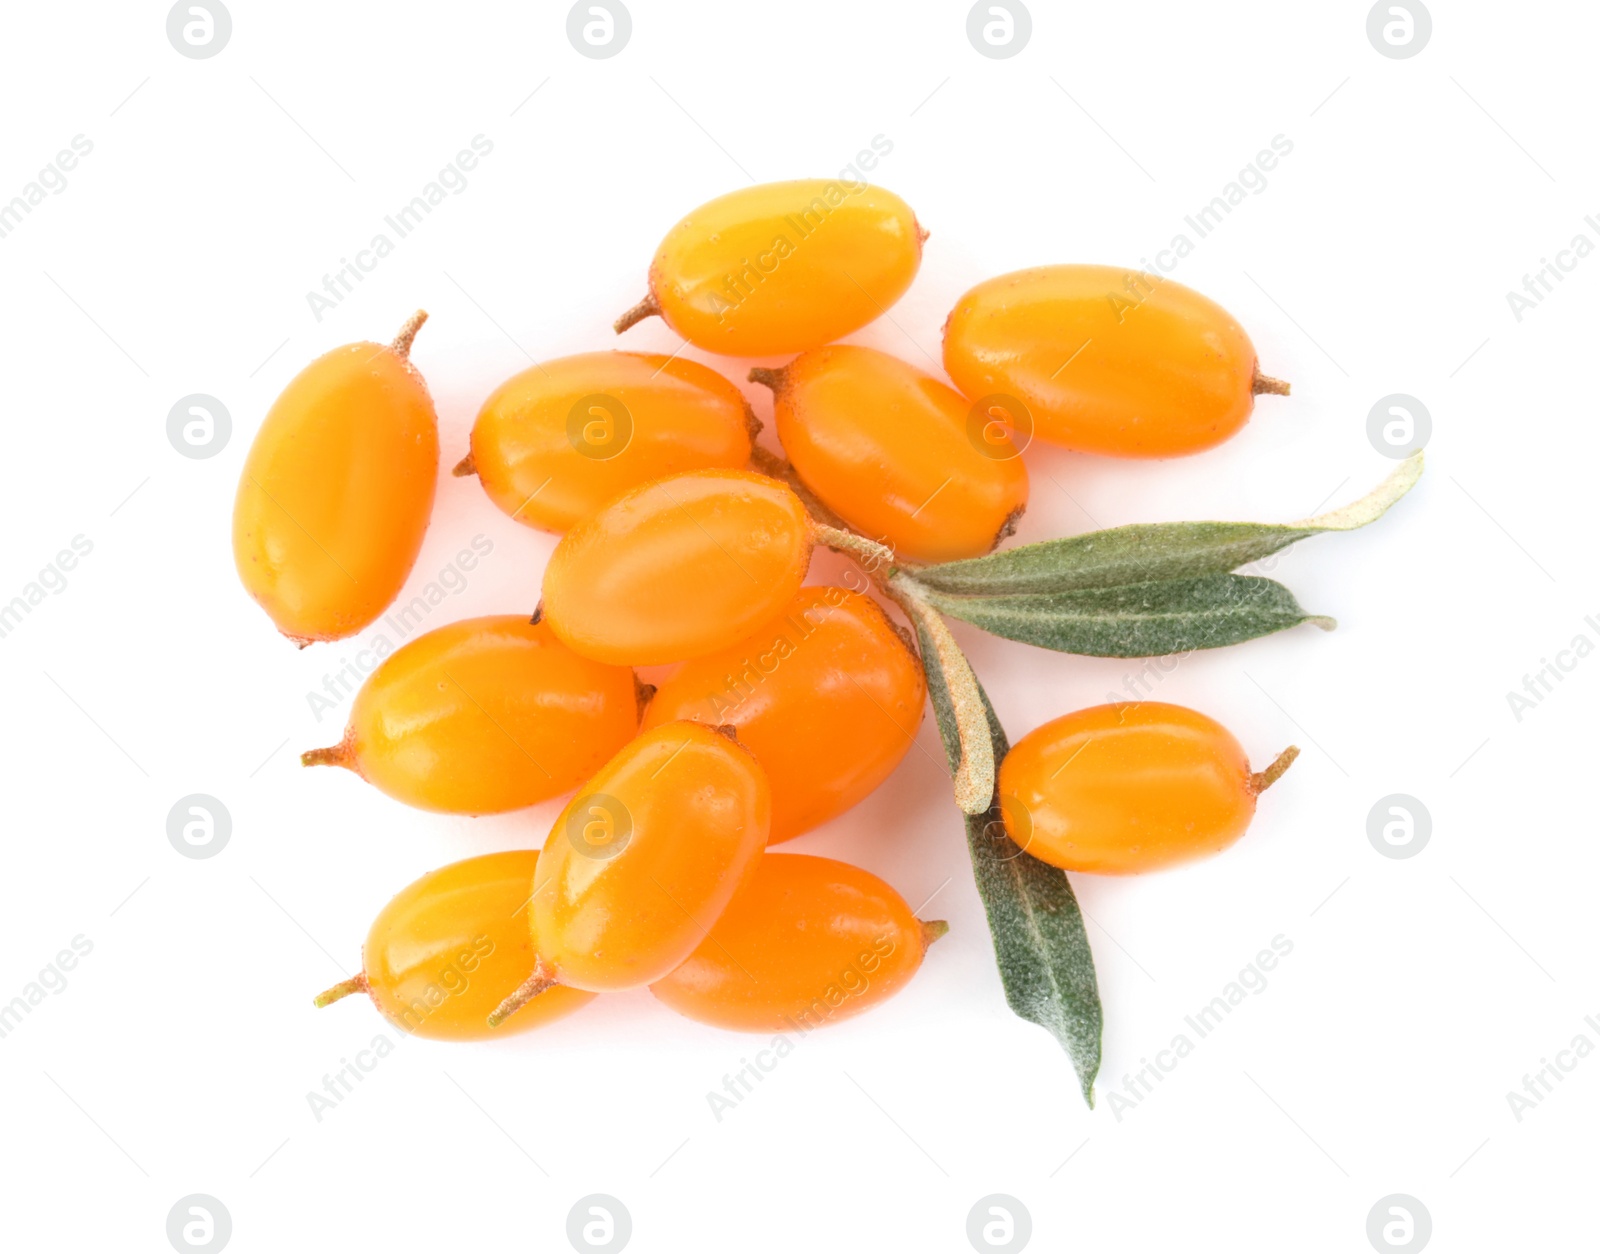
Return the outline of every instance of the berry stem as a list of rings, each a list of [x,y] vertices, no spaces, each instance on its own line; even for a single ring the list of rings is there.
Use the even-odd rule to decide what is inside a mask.
[[[942,920],[920,920],[922,938],[925,949],[947,934],[949,930],[949,922]]]
[[[895,603],[934,645],[935,658],[922,657],[922,666],[936,665],[943,678],[956,721],[961,753],[953,784],[955,801],[965,815],[985,814],[994,800],[996,766],[987,715],[976,676],[943,618],[922,598],[920,586],[906,573],[895,569],[895,555],[890,548],[853,532],[820,523],[813,528],[817,542],[852,556],[880,591]]]
[[[814,527],[814,534],[818,543],[851,556],[875,582],[881,582],[895,563],[895,554],[887,546],[850,531],[825,524],[819,524]]]
[[[474,454],[470,452],[453,467],[451,472],[454,477],[468,477],[477,474],[475,463]]]
[[[1264,771],[1252,774],[1249,783],[1251,792],[1258,795],[1275,783],[1289,768],[1300,754],[1298,746],[1289,746]]]
[[[1288,396],[1291,391],[1291,385],[1286,381],[1264,375],[1260,372],[1258,363],[1253,370],[1252,392],[1254,395],[1269,394]]]
[[[487,1023],[491,1028],[495,1028],[522,1009],[526,1004],[558,983],[556,976],[536,955],[533,973],[488,1016]]]
[[[743,405],[746,430],[753,450],[758,438],[764,428],[763,422],[755,413],[750,404],[746,401]]]
[[[1003,522],[990,546],[991,551],[997,547],[1001,542],[1015,533],[1026,510],[1026,504],[1011,512]]]
[[[786,370],[763,367],[754,367],[749,372],[747,376],[748,381],[762,385],[772,390],[775,394],[782,390],[786,376]]]
[[[411,347],[417,333],[429,316],[426,311],[420,309],[407,320],[391,344],[392,351],[402,359],[408,360]]]
[[[934,644],[935,658],[923,658],[924,665],[938,665],[954,712],[961,752],[954,780],[955,800],[965,815],[984,814],[994,801],[996,765],[988,718],[976,677],[949,628],[939,614],[923,600],[916,584],[903,573],[894,574],[879,585]]]
[[[642,300],[619,317],[613,324],[615,333],[621,334],[637,323],[649,317],[661,315],[661,307],[653,291]]]
[[[636,706],[638,717],[642,719],[646,709],[657,690],[657,685],[643,683],[635,673],[634,680]]]
[[[757,472],[784,483],[796,493],[814,520],[843,531],[848,531],[847,523],[819,500],[801,480],[791,464],[785,459],[757,445],[752,447],[750,464]]]
[[[367,976],[362,972],[329,988],[314,998],[314,1005],[318,1008],[323,1008],[350,995],[368,992]]]
[[[335,745],[303,752],[301,756],[302,766],[312,766],[329,765],[350,768],[351,764],[350,746],[346,740]]]

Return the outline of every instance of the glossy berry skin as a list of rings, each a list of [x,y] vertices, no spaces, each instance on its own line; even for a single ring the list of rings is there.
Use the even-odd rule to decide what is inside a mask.
[[[770,854],[689,958],[650,988],[658,999],[687,1018],[729,1029],[756,1032],[805,1031],[844,1020],[894,996],[920,968],[929,942],[942,933],[942,925],[922,925],[894,888],[864,870],[831,859],[798,854]]]
[[[515,375],[486,400],[472,429],[470,458],[457,467],[456,474],[476,473],[495,506],[522,524],[563,533],[624,491],[665,475],[709,467],[742,468],[747,464],[758,425],[742,393],[727,379],[697,362],[653,354],[598,352],[553,359]]]
[[[1024,736],[1004,759],[999,772],[999,793],[1005,830],[1027,853],[1066,870],[1111,874],[1132,874],[1159,869],[1218,853],[1242,836],[1255,811],[1257,795],[1294,759],[1290,750],[1264,775],[1253,775],[1242,747],[1224,727],[1202,714],[1178,705],[1144,702],[1101,705],[1062,716]]]
[[[356,342],[323,355],[297,375],[273,404],[255,438],[241,474],[233,517],[233,549],[240,580],[284,635],[301,644],[348,637],[370,624],[397,595],[415,562],[432,511],[439,456],[435,411],[426,384],[407,356],[413,324],[394,346]]]
[[[592,992],[554,987],[506,1026],[493,1032],[485,1023],[489,1012],[524,978],[535,962],[535,949],[524,909],[540,855],[532,850],[485,855],[453,863],[422,877],[395,896],[376,917],[363,948],[365,990],[384,1017],[397,1027],[416,1036],[449,1040],[469,1040],[526,1031],[564,1016],[593,999]]]
[[[732,726],[766,772],[772,795],[771,843],[787,840],[832,819],[861,801],[884,781],[910,750],[922,719],[926,688],[922,666],[873,600],[837,587],[803,587],[781,614],[735,645],[685,664],[660,684],[644,714],[644,729],[681,719]]]
[[[800,355],[780,371],[755,370],[750,377],[773,387],[778,435],[788,458],[806,486],[856,530],[891,547],[901,557],[928,563],[980,556],[1011,530],[1028,502],[1028,476],[1017,449],[999,425],[946,384],[889,354],[858,346],[834,345]]]
[[[639,688],[632,670],[598,663],[570,651],[545,624],[530,624],[525,615],[472,618],[428,632],[389,656],[368,679],[355,699],[348,729],[341,744],[302,755],[305,765],[344,765],[393,798],[421,809],[478,816],[522,808],[575,789],[636,733]]]
[[[566,534],[548,561],[543,583],[542,615],[574,652],[615,665],[648,665],[688,660],[730,646],[776,615],[792,599],[806,573],[813,545],[813,527],[799,498],[785,485],[749,471],[707,470],[662,478],[623,494]]]
[[[959,298],[944,327],[944,365],[955,386],[974,401],[994,394],[1017,398],[1029,410],[1038,436],[1080,451],[1123,457],[1154,458],[1185,455],[1213,447],[1235,434],[1251,416],[1256,391],[1287,391],[1287,385],[1258,377],[1256,352],[1247,334],[1227,311],[1200,294],[1171,280],[1106,266],[1056,265],[1019,271],[984,281]]]
[[[661,978],[688,957],[756,869],[768,836],[771,806],[767,780],[753,756],[726,733],[693,722],[677,722],[651,729],[627,745],[585,785],[552,827],[534,878],[530,917],[542,964],[560,985],[599,991],[637,987]]]
[[[820,346],[868,324],[903,295],[920,268],[923,234],[910,207],[892,192],[861,182],[808,179],[758,185],[723,195],[693,210],[667,233],[649,270],[649,296],[616,323],[619,333],[643,317],[658,313],[674,331],[702,349],[733,356],[759,356],[802,351]]]

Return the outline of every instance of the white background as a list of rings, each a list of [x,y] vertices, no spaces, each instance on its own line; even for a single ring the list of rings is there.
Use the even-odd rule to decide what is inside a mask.
[[[0,1002],[18,994],[80,933],[94,950],[0,1045],[0,1222],[9,1248],[166,1251],[166,1213],[183,1194],[212,1194],[233,1216],[232,1250],[564,1249],[567,1211],[586,1193],[614,1195],[633,1215],[632,1250],[965,1250],[968,1209],[992,1192],[1024,1203],[1037,1249],[1366,1250],[1368,1210],[1397,1191],[1427,1206],[1438,1251],[1581,1248],[1590,1232],[1600,1059],[1586,1058],[1518,1122],[1505,1097],[1600,1015],[1594,936],[1593,698],[1600,660],[1587,659],[1518,722],[1505,697],[1600,613],[1588,518],[1597,456],[1593,359],[1598,259],[1587,259],[1519,323],[1505,297],[1600,211],[1593,132],[1594,6],[1434,3],[1432,42],[1414,59],[1385,59],[1367,42],[1365,4],[1034,4],[1032,42],[1009,61],[974,52],[962,3],[632,3],[632,42],[612,60],[577,55],[560,4],[234,3],[232,42],[208,61],[175,53],[161,4],[9,5],[0,40],[0,202],[16,194],[79,133],[94,150],[0,245],[5,444],[0,601],[17,594],[78,534],[94,551],[0,646],[6,767]],[[1174,274],[1232,310],[1254,337],[1264,370],[1294,382],[1223,449],[1157,465],[1030,450],[1033,496],[1019,542],[1140,520],[1223,517],[1287,521],[1360,495],[1394,466],[1367,441],[1367,411],[1390,392],[1417,396],[1434,418],[1424,482],[1378,527],[1302,544],[1273,571],[1339,630],[1304,629],[1182,662],[1156,691],[1223,720],[1261,763],[1292,741],[1306,750],[1237,847],[1210,862],[1139,880],[1078,878],[1106,1008],[1099,1109],[1086,1110],[1058,1045],[1005,1008],[931,718],[898,774],[858,810],[790,847],[857,860],[953,925],[910,988],[876,1013],[811,1036],[719,1123],[706,1098],[762,1042],[678,1020],[644,993],[610,997],[542,1033],[472,1047],[406,1041],[319,1123],[305,1095],[389,1026],[359,1000],[316,1013],[310,995],[354,970],[371,916],[423,871],[469,854],[538,844],[559,805],[481,821],[413,813],[338,771],[302,772],[295,753],[337,739],[345,708],[316,722],[305,695],[361,647],[354,641],[295,651],[237,585],[228,534],[235,480],[260,416],[300,366],[337,343],[387,338],[419,304],[433,314],[414,351],[438,402],[443,451],[439,503],[412,585],[434,579],[475,534],[495,550],[429,622],[532,608],[551,538],[511,524],[472,481],[448,478],[482,397],[530,359],[613,345],[609,320],[639,297],[655,243],[684,211],[747,182],[838,173],[878,134],[894,145],[872,177],[907,198],[932,234],[921,275],[890,317],[853,337],[933,369],[944,312],[978,279],[1058,260],[1140,264],[1280,133],[1294,150]],[[1013,737],[1118,689],[1139,664],[1056,656],[957,628]],[[495,146],[469,180],[320,324],[305,297],[479,133]],[[1279,933],[1294,945],[1268,982],[1130,1111],[1108,1098]],[[165,436],[168,408],[188,393],[214,394],[233,414],[232,441],[209,461],[181,458]],[[167,843],[168,809],[196,791],[226,803],[234,833],[216,858],[188,860]],[[1414,859],[1383,858],[1367,840],[1368,809],[1396,791],[1426,804],[1434,835]],[[679,340],[653,320],[622,343],[670,352]]]

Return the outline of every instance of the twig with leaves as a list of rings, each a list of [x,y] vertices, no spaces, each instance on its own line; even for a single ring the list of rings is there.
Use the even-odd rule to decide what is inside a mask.
[[[1331,631],[1335,620],[1303,610],[1290,590],[1272,579],[1237,573],[1240,568],[1317,534],[1355,530],[1378,520],[1415,485],[1424,467],[1420,450],[1407,459],[1372,493],[1341,509],[1291,524],[1224,522],[1138,524],[1013,548],[981,557],[929,566],[898,563],[890,549],[828,520],[818,530],[819,541],[854,558],[884,595],[905,613],[916,633],[930,694],[964,820],[975,879],[988,919],[1007,1001],[1015,1013],[1050,1030],[1070,1056],[1089,1105],[1100,1062],[1102,1014],[1093,960],[1080,910],[1066,873],[1029,855],[1008,836],[1000,816],[995,774],[1010,746],[988,698],[942,616],[954,617],[1006,638],[1070,654],[1123,658],[1154,657],[1238,643],[1307,623]],[[774,457],[765,472],[793,478]]]

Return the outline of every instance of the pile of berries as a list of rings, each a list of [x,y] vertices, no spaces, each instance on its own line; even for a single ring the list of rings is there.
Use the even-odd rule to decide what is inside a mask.
[[[679,356],[599,351],[541,363],[505,382],[484,401],[456,476],[476,476],[492,503],[518,522],[563,535],[546,568],[538,612],[456,621],[389,655],[357,695],[344,740],[302,760],[345,767],[404,804],[458,815],[506,812],[573,793],[538,851],[489,854],[436,869],[395,896],[367,934],[363,972],[321,995],[318,1005],[363,990],[393,1024],[422,1036],[463,1040],[534,1028],[607,991],[645,986],[679,1014],[732,1029],[765,1031],[837,1021],[890,997],[914,975],[945,923],[920,920],[892,886],[834,859],[768,851],[853,807],[888,778],[914,742],[930,694],[960,723],[956,797],[968,814],[996,813],[1023,854],[1063,870],[1133,874],[1219,851],[1237,839],[1294,750],[1256,774],[1229,732],[1195,711],[1154,703],[1079,710],[1035,730],[999,761],[982,722],[984,698],[932,603],[935,591],[1011,533],[1030,495],[1023,448],[1033,436],[1096,454],[1164,458],[1212,447],[1243,427],[1259,394],[1289,391],[1260,373],[1249,337],[1222,308],[1174,282],[1103,266],[1053,265],[992,278],[961,296],[944,327],[944,367],[954,386],[884,352],[834,342],[878,317],[917,275],[926,234],[902,199],[878,187],[800,180],[737,191],[696,209],[669,231],[649,271],[649,293],[615,328],[655,315],[695,347],[732,357],[796,356],[748,376],[771,389],[781,457],[755,443],[761,427],[741,391],[718,372]],[[377,619],[408,578],[428,524],[440,465],[435,406],[409,354],[420,312],[391,344],[353,343],[318,358],[289,384],[258,431],[239,485],[232,538],[241,580],[284,635],[302,645],[348,637]],[[851,554],[863,572],[857,586],[803,586],[816,545]],[[634,667],[677,666],[656,688],[639,682]]]

